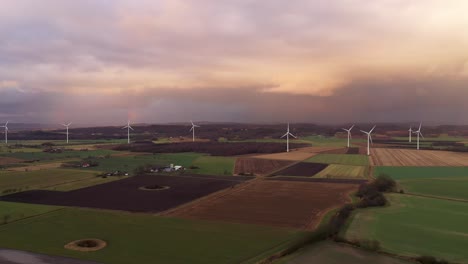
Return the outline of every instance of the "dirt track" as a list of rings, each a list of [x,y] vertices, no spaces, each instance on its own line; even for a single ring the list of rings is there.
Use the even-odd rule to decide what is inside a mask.
[[[379,148],[375,148],[371,150],[370,162],[372,166],[468,166],[468,153],[463,153],[444,151],[420,150],[399,149]]]
[[[172,211],[168,215],[172,216],[190,218],[212,220],[276,226],[311,230],[315,228],[325,213],[349,201],[349,193],[357,188],[358,184],[279,181],[257,179],[237,186],[221,194]]]

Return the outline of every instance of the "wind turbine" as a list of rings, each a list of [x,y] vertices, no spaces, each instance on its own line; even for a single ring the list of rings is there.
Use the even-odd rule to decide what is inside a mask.
[[[351,131],[355,125],[354,124],[348,129],[342,128],[343,130],[347,132],[347,137],[348,141],[347,143],[347,147],[350,148],[350,139],[352,138],[351,135]]]
[[[410,127],[409,131],[408,129],[409,133],[409,141],[411,144],[412,140],[412,134],[414,131],[413,132],[412,127]]]
[[[417,134],[417,150],[421,149],[420,148],[420,135],[424,140],[424,137],[421,132],[422,122],[421,122],[418,130],[417,131],[413,131],[413,133]]]
[[[9,122],[8,120],[5,124],[6,125],[0,126],[1,127],[3,127],[5,132],[4,131],[5,135],[5,144],[8,144],[8,128],[7,126]]]
[[[192,120],[191,122],[192,126],[190,130],[192,133],[193,131],[193,142],[195,142],[195,128],[197,127],[201,127],[199,126],[194,124]]]
[[[128,138],[128,144],[130,144],[130,129],[133,130],[134,130],[130,125],[130,121],[128,121],[127,126],[123,127],[122,129],[123,129],[127,128]]]
[[[280,138],[282,138],[286,137],[287,141],[287,152],[289,152],[289,136],[291,136],[295,138],[297,138],[297,137],[290,133],[290,127],[288,122],[287,128],[287,132]]]
[[[360,131],[368,135],[367,144],[367,155],[370,156],[370,143],[373,143],[372,140],[371,134],[375,128],[377,126],[373,125],[375,126],[368,132],[362,130]]]
[[[66,133],[67,145],[69,142],[69,126],[73,123],[71,122],[67,124],[61,124],[66,127]]]

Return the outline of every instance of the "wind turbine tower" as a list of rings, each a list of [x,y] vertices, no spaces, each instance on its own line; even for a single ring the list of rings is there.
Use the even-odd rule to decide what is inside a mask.
[[[128,142],[129,145],[130,143],[130,129],[133,130],[134,130],[130,125],[130,121],[128,121],[127,126],[123,127],[122,129],[123,129],[127,128]]]
[[[412,134],[414,131],[413,132],[412,127],[410,127],[409,131],[408,129],[409,133],[409,141],[411,144],[412,140]]]
[[[71,122],[67,123],[69,124],[61,124],[66,127],[66,139],[68,145],[69,142],[69,126],[73,123]]]
[[[286,137],[287,141],[287,152],[289,152],[289,136],[292,136],[293,138],[297,138],[297,137],[290,133],[290,127],[288,122],[287,128],[287,132],[280,138],[282,138]]]
[[[7,126],[9,122],[8,120],[5,124],[6,125],[0,126],[1,127],[5,128],[4,129],[5,137],[5,144],[8,144],[8,126]]]
[[[347,132],[347,147],[350,148],[350,141],[352,137],[351,136],[351,131],[354,127],[355,126],[354,124],[348,129],[342,128],[343,130]]]
[[[368,137],[367,142],[367,155],[370,156],[370,144],[374,142],[372,142],[372,138],[371,134],[375,128],[377,126],[374,126],[371,130],[367,132],[362,130],[360,131],[362,132],[366,134],[367,134]]]
[[[420,138],[421,136],[424,140],[424,137],[421,132],[422,122],[421,122],[418,130],[417,131],[413,131],[413,133],[417,134],[417,150],[421,149],[420,148]]]
[[[199,126],[194,124],[192,120],[191,123],[192,126],[190,130],[193,134],[193,142],[195,142],[195,128],[197,127],[201,127]]]

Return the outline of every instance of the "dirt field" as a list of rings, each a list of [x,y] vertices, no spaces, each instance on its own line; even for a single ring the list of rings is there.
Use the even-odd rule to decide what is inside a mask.
[[[277,176],[300,176],[311,177],[318,173],[326,168],[327,168],[328,164],[314,163],[306,162],[302,162],[275,173],[274,175]]]
[[[346,148],[340,147],[304,147],[306,148],[301,148],[296,151],[298,151],[308,153],[321,153],[340,154],[345,154],[347,150]]]
[[[287,181],[265,180],[255,180],[246,183],[242,186],[231,190],[222,196],[219,196],[215,199],[207,199],[188,207],[173,211],[171,216],[210,220],[214,220],[294,228],[311,230],[315,228],[325,213],[332,209],[340,206],[350,200],[348,194],[357,189],[358,184],[327,183]]]
[[[25,161],[20,159],[8,157],[0,157],[0,165],[6,165],[10,164],[21,163]]]
[[[314,156],[318,154],[316,153],[306,152],[298,151],[285,152],[273,154],[269,154],[253,156],[255,158],[267,159],[278,160],[299,161],[302,161],[309,158]]]
[[[141,212],[158,212],[163,211],[225,188],[241,183],[250,178],[238,176],[234,177],[214,176],[165,176],[149,175],[147,176],[136,176],[125,179],[67,192],[37,190],[29,191],[3,196],[1,200],[8,201],[56,205],[73,206]],[[146,191],[139,188],[152,185],[168,186],[168,189],[159,191]]]
[[[397,149],[379,148],[371,149],[371,158],[370,156],[371,165],[376,166],[468,166],[468,153],[463,153],[444,151],[420,150]]]
[[[234,174],[238,175],[242,174],[265,175],[285,167],[294,163],[293,161],[279,160],[262,159],[256,158],[238,158],[235,163]]]

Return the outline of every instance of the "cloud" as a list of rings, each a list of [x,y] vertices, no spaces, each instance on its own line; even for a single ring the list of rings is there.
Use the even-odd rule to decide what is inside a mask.
[[[181,106],[208,119],[263,120],[287,119],[293,116],[299,120],[339,121],[344,116],[355,119],[370,120],[378,118],[396,119],[401,109],[412,109],[418,98],[439,106],[457,99],[456,95],[465,93],[463,84],[468,76],[468,32],[468,18],[464,13],[468,4],[460,0],[442,2],[437,0],[396,1],[392,0],[365,2],[359,0],[313,1],[300,0],[293,3],[278,0],[264,1],[242,0],[204,0],[200,1],[178,0],[165,1],[91,0],[78,1],[66,0],[20,0],[3,3],[0,12],[0,34],[5,37],[0,39],[0,90],[6,97],[0,100],[0,113],[28,112],[36,118],[53,116],[57,119],[67,115],[63,99],[81,111],[109,120],[107,111],[115,111],[119,116],[137,108],[141,115],[150,118],[152,110],[157,110],[174,119],[189,117]],[[455,104],[433,115],[451,121],[462,106]],[[389,100],[373,100],[384,95],[401,104],[397,110]],[[357,110],[344,113],[341,104]],[[226,111],[215,111],[222,106]],[[420,103],[423,108],[434,109]],[[279,106],[289,109],[279,111]]]

